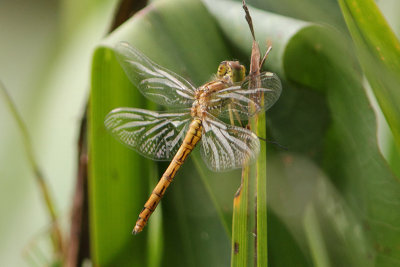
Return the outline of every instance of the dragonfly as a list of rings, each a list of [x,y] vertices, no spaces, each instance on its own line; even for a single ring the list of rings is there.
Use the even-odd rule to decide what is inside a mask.
[[[158,104],[175,110],[157,112],[144,109],[128,107],[120,107],[112,110],[105,118],[105,127],[121,142],[145,157],[155,160],[169,160],[170,164],[155,187],[140,214],[133,230],[134,235],[141,232],[185,160],[198,143],[201,143],[200,153],[208,168],[214,171],[226,171],[240,167],[256,158],[259,151],[260,143],[255,133],[232,122],[245,121],[256,114],[264,111],[271,107],[280,96],[282,87],[280,80],[276,74],[269,72],[264,72],[257,76],[259,88],[252,88],[250,75],[246,77],[246,68],[237,61],[223,61],[218,67],[216,74],[212,80],[199,87],[195,86],[185,78],[157,64],[131,45],[125,42],[121,42],[115,46],[116,57],[130,81],[143,95]]]

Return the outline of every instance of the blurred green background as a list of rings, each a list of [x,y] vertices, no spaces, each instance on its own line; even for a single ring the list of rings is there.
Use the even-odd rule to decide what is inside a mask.
[[[0,6],[0,48],[0,79],[4,84],[19,110],[29,130],[37,158],[49,185],[62,221],[69,221],[73,190],[77,169],[77,144],[80,122],[89,93],[90,63],[94,47],[107,32],[110,24],[117,1],[21,1],[1,1]],[[20,132],[3,99],[0,99],[0,200],[1,219],[0,224],[0,235],[3,240],[0,245],[0,266],[30,266],[23,256],[24,251],[31,248],[30,243],[48,234],[49,224],[48,216],[30,166],[28,163]]]
[[[275,1],[254,1],[247,4],[271,13],[254,14],[256,34],[262,50],[266,40],[272,39],[274,47],[266,67],[280,75],[284,86],[282,97],[266,116],[269,137],[288,148],[287,152],[273,145],[268,145],[268,177],[269,191],[269,254],[271,266],[381,266],[395,266],[400,263],[399,212],[399,156],[387,123],[366,80],[362,74],[348,29],[337,0]],[[0,2],[0,76],[27,126],[32,139],[35,154],[47,180],[63,225],[67,230],[77,169],[77,142],[81,118],[90,94],[93,106],[99,110],[92,122],[99,126],[104,115],[112,108],[134,102],[143,105],[143,100],[134,92],[114,60],[110,46],[122,39],[131,42],[148,53],[151,58],[200,84],[208,79],[220,61],[229,58],[248,60],[251,44],[240,6],[221,1],[204,1],[208,8],[200,7],[199,14],[206,14],[208,20],[198,28],[211,29],[203,39],[194,30],[185,37],[179,30],[168,32],[175,25],[152,24],[159,16],[190,11],[160,9],[140,15],[106,38],[118,1],[86,1],[17,1]],[[224,267],[230,260],[230,231],[232,197],[239,184],[239,172],[232,183],[227,177],[234,174],[190,173],[202,160],[195,154],[171,190],[163,201],[163,220],[154,218],[154,229],[134,239],[130,234],[139,209],[148,193],[142,189],[148,189],[158,176],[156,166],[147,160],[142,159],[97,128],[100,132],[93,132],[89,139],[99,148],[116,154],[123,169],[133,158],[148,167],[134,177],[135,166],[113,173],[116,177],[126,171],[129,175],[121,180],[109,180],[106,165],[104,174],[93,166],[92,173],[102,178],[92,180],[92,242],[95,262],[103,266],[132,266],[131,257],[141,254],[136,260],[157,266],[159,258],[171,265],[177,266],[172,258],[184,253],[187,266],[203,266],[201,259]],[[49,220],[27,159],[20,132],[4,101],[0,98],[0,266],[30,266],[23,255],[37,246],[37,241],[48,235]],[[400,34],[399,2],[395,0],[381,0],[376,2],[396,35]],[[217,39],[210,47],[213,53],[203,62],[194,61],[193,48],[180,44],[197,39],[199,48]],[[181,215],[174,209],[178,204],[193,212]],[[192,211],[209,206],[205,217]],[[185,207],[185,199],[193,198],[194,191],[197,201]],[[277,24],[264,24],[260,22],[266,16]],[[195,232],[198,239],[185,237],[185,232]],[[109,195],[97,197],[101,190],[109,190]],[[171,220],[168,213],[180,218],[180,223]],[[153,1],[166,8],[168,1]],[[115,212],[118,217],[111,220],[108,212]],[[160,164],[158,171],[162,171],[166,164]],[[157,220],[162,222],[164,227],[155,225]],[[120,210],[109,203],[120,204]],[[160,257],[151,261],[151,254]],[[108,227],[116,232],[104,231]],[[376,151],[376,135],[379,147]]]

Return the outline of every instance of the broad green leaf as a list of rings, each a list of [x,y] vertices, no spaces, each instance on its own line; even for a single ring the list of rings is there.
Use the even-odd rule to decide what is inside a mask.
[[[261,44],[267,40],[272,40],[273,48],[266,67],[279,73],[281,78],[286,77],[289,82],[284,84],[281,98],[267,115],[270,137],[287,147],[291,156],[282,158],[283,164],[288,165],[300,154],[314,161],[328,178],[335,184],[343,201],[339,206],[348,207],[345,217],[349,223],[346,234],[325,234],[338,226],[343,217],[333,217],[321,226],[330,265],[349,266],[372,264],[389,266],[398,260],[399,254],[395,247],[399,240],[396,225],[400,217],[399,209],[400,185],[378,150],[376,138],[376,122],[362,83],[361,69],[358,65],[347,39],[336,31],[330,28],[291,19],[251,8],[257,38]],[[245,21],[230,19],[240,16],[240,4],[227,1],[219,1],[220,5],[212,4],[207,5],[220,24],[226,38],[245,54],[249,54],[251,47],[251,37],[248,33]],[[280,206],[276,208],[277,202],[271,203],[270,208],[281,213],[290,212],[290,203],[298,203],[302,194],[291,196],[291,192],[281,190],[282,194],[279,198]],[[286,223],[298,242],[307,253],[310,260],[317,246],[304,248],[308,228],[298,229],[288,221],[296,219],[288,217]],[[282,180],[288,167],[283,167],[283,173],[268,174],[268,184]],[[291,188],[308,188],[308,184],[303,184],[301,176],[294,175],[295,181]],[[297,224],[303,224],[305,213],[302,209]],[[269,194],[280,190],[269,185]],[[320,173],[310,172],[307,176],[316,177]],[[272,241],[274,233],[273,229],[268,229]],[[328,205],[320,200],[315,200],[318,205]],[[309,164],[297,169],[310,169]],[[230,6],[221,13],[222,6]],[[293,202],[287,201],[289,196],[294,198]],[[333,245],[343,248],[338,251]],[[330,242],[338,239],[337,243]],[[274,246],[273,242],[268,247]],[[268,166],[274,165],[269,162]]]
[[[115,59],[112,47],[120,41],[127,41],[155,61],[189,79],[198,86],[207,81],[215,71],[221,61],[229,57],[229,50],[221,36],[213,19],[198,1],[157,1],[133,17],[105,40],[104,45],[96,50],[93,61],[90,112],[90,132],[91,172],[90,179],[91,219],[93,262],[102,266],[120,266],[145,265],[147,259],[158,255],[146,255],[145,247],[154,246],[161,241],[160,236],[149,239],[150,226],[137,236],[130,235],[138,214],[150,193],[148,180],[157,179],[166,168],[166,164],[160,164],[160,173],[150,178],[147,165],[153,163],[123,146],[106,132],[104,126],[104,116],[115,107],[127,106],[147,108],[150,101],[144,99],[129,81]],[[162,202],[163,216],[164,247],[157,252],[162,259],[163,264],[177,266],[208,265],[212,266],[225,265],[229,260],[229,237],[224,229],[217,211],[210,199],[204,186],[188,160],[176,178],[177,182],[172,185]],[[157,219],[155,214],[148,223],[152,224]],[[156,213],[161,212],[159,207]]]
[[[300,20],[331,25],[341,29],[345,29],[346,25],[341,15],[340,8],[336,0],[303,0],[300,5],[299,2],[295,0],[267,1],[261,0],[247,0],[246,2],[250,5],[256,8],[262,9],[272,13],[296,19]],[[240,3],[242,1],[236,0]]]
[[[268,137],[289,149],[284,154],[279,147],[268,145],[268,194],[271,223],[268,223],[268,257],[271,266],[284,266],[292,261],[304,267],[326,261],[332,266],[391,266],[400,259],[397,247],[399,240],[396,224],[399,220],[400,187],[397,180],[380,154],[376,142],[376,122],[362,83],[361,70],[345,37],[331,28],[289,18],[250,8],[261,49],[265,40],[271,40],[273,47],[266,68],[279,74],[283,82],[283,93],[276,105],[266,114]],[[103,126],[104,116],[113,108],[121,106],[149,107],[150,103],[143,99],[127,79],[115,59],[112,48],[118,41],[128,41],[159,64],[180,74],[199,85],[208,80],[220,61],[233,58],[249,62],[251,39],[240,4],[230,1],[206,2],[209,12],[197,1],[157,1],[139,13],[113,33],[94,54],[91,105],[91,220],[94,263],[103,266],[146,265],[148,258],[158,257],[164,266],[225,266],[229,264],[232,208],[233,197],[240,183],[240,171],[214,174],[207,169],[196,151],[182,168],[154,216],[162,211],[162,220],[152,217],[147,228],[139,236],[131,237],[130,233],[139,212],[149,194],[149,182],[159,178],[168,164],[157,164],[160,175],[156,177],[148,171],[156,166],[121,145],[106,132]],[[162,249],[148,252],[145,248],[161,245]],[[162,231],[152,224],[161,222]],[[164,233],[163,238],[149,231]],[[318,225],[319,231],[314,231],[313,225]]]
[[[115,59],[112,51],[105,48],[97,48],[93,58],[91,94],[89,119],[90,175],[89,185],[91,234],[92,258],[94,263],[104,266],[110,266],[114,264],[121,266],[128,264],[129,260],[134,264],[140,265],[146,263],[146,239],[144,234],[133,239],[130,234],[137,216],[134,210],[140,210],[142,205],[140,200],[146,197],[146,193],[148,189],[148,168],[142,168],[150,164],[144,159],[115,142],[110,135],[108,135],[104,126],[104,116],[115,107],[120,106],[140,105],[144,102],[139,93],[133,90],[119,90],[129,87],[130,83],[123,73],[119,70],[119,66]],[[135,254],[130,252],[135,250]]]

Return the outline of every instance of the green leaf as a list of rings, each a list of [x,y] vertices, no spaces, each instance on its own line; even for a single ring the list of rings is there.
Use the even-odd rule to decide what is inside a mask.
[[[275,148],[268,158],[268,194],[270,206],[291,231],[297,241],[306,253],[306,258],[313,259],[312,255],[321,255],[316,249],[325,249],[329,265],[344,266],[364,266],[370,265],[389,266],[398,260],[399,254],[395,248],[399,240],[396,225],[400,217],[399,209],[400,187],[398,181],[382,157],[377,146],[375,115],[369,104],[362,82],[361,70],[346,38],[336,31],[328,27],[304,22],[250,8],[257,38],[261,44],[267,40],[272,41],[273,49],[267,63],[267,69],[279,72],[281,79],[286,77],[281,98],[267,114],[268,129],[271,137],[288,148],[288,155],[283,157],[278,155],[283,153]],[[208,7],[220,24],[226,38],[245,54],[251,54],[251,39],[245,20],[233,19],[240,16],[240,4],[227,1],[219,1],[219,6],[210,2]],[[304,221],[306,203],[299,209],[295,211],[298,217],[288,216],[294,212],[291,206],[303,203],[304,198],[315,205],[321,206],[321,211],[317,214],[318,219],[329,217],[325,224],[320,224],[324,246],[305,247],[305,240],[311,240],[308,224],[301,229],[298,228]],[[308,199],[306,191],[316,188],[302,179],[321,176],[320,172],[313,172],[311,166],[299,161],[299,155],[313,161],[327,178],[327,182],[332,181],[339,191],[342,200],[338,202],[332,192],[330,204],[322,199]],[[345,215],[336,217],[326,213],[330,210],[328,205],[336,205],[346,210]],[[284,177],[288,176],[292,164],[299,164],[290,176],[293,184],[289,186],[284,184]],[[290,256],[281,250],[279,256],[271,256],[278,260]],[[274,230],[269,227],[269,239],[274,240]],[[274,170],[279,163],[283,166],[281,171]],[[222,6],[230,6],[221,13]],[[305,174],[300,176],[299,170],[305,170]],[[269,248],[273,247],[275,242],[269,242]],[[344,220],[348,222],[347,226],[343,225]]]
[[[96,50],[93,61],[90,109],[90,172],[90,193],[92,248],[95,263],[104,266],[116,265],[121,266],[146,265],[148,258],[161,257],[163,264],[177,266],[205,265],[216,266],[226,265],[229,259],[229,237],[224,229],[217,211],[198,175],[194,170],[189,159],[176,178],[177,182],[172,185],[161,204],[163,211],[164,249],[153,252],[159,255],[146,255],[146,242],[150,246],[161,241],[161,236],[149,238],[150,227],[136,237],[130,235],[138,214],[150,193],[148,181],[160,178],[160,174],[150,177],[147,164],[154,164],[114,140],[104,127],[104,116],[114,108],[125,106],[148,108],[150,101],[143,99],[137,89],[130,83],[115,59],[112,48],[118,42],[127,41],[159,64],[164,66],[200,85],[209,79],[211,74],[215,72],[220,62],[229,57],[229,49],[220,35],[214,21],[198,1],[157,1],[129,20],[104,41],[104,45]],[[150,218],[149,224],[153,224],[161,208]],[[166,164],[160,164],[160,173],[166,168]],[[190,170],[190,175],[184,174]],[[210,256],[204,257],[204,253]]]
[[[360,264],[364,266],[372,261],[378,266],[390,266],[399,259],[400,254],[394,248],[398,242],[398,230],[392,227],[400,218],[400,213],[393,210],[399,210],[400,190],[400,185],[380,153],[377,145],[375,115],[367,98],[360,73],[351,52],[345,47],[350,47],[344,38],[333,31],[328,30],[307,28],[293,38],[287,49],[285,60],[287,77],[309,87],[308,81],[303,78],[313,73],[317,75],[316,80],[317,89],[324,89],[324,94],[320,100],[309,103],[309,110],[314,110],[312,115],[306,113],[306,108],[302,108],[303,115],[293,117],[292,121],[300,119],[308,123],[310,117],[321,120],[311,122],[313,131],[309,133],[314,136],[314,143],[324,142],[325,146],[318,145],[317,150],[304,147],[299,148],[307,156],[313,159],[335,185],[351,210],[350,214],[356,218],[353,222],[351,227],[347,226],[347,231],[354,233],[352,229],[362,229],[362,241],[357,241],[357,235],[351,234],[346,237],[339,235],[340,245],[347,249],[338,252],[333,248],[327,245],[331,262],[339,262],[341,266]],[[341,216],[330,221],[334,229],[341,225]],[[300,138],[308,133],[294,132],[291,138]],[[320,101],[327,101],[322,106],[318,107]],[[299,127],[304,130],[305,125],[300,122]],[[331,239],[327,239],[326,244],[332,244]],[[304,100],[298,97],[296,101]],[[291,121],[285,121],[290,125]],[[361,248],[360,243],[364,244]]]
[[[400,92],[399,88],[400,80],[400,43],[383,16],[379,10],[375,2],[371,0],[362,1],[356,0],[340,0],[339,2],[346,22],[355,44],[358,58],[375,95],[389,125],[393,134],[396,144],[400,149]]]
[[[96,264],[107,266],[115,264],[125,267],[128,263],[141,265],[146,263],[146,236],[142,235],[133,239],[131,232],[137,217],[134,211],[141,209],[143,204],[141,200],[146,198],[149,182],[146,178],[149,173],[147,168],[142,168],[150,163],[138,155],[128,150],[113,139],[106,131],[104,124],[104,117],[112,109],[118,106],[142,105],[143,99],[137,91],[128,89],[131,85],[114,58],[113,52],[106,48],[98,48],[94,54],[92,72],[92,87],[90,103],[89,124],[90,170],[89,189],[90,204],[91,240],[93,260]],[[135,254],[130,252],[135,250]]]
[[[400,254],[396,248],[400,240],[396,225],[400,218],[400,185],[378,150],[376,139],[376,120],[362,84],[362,72],[345,37],[331,28],[289,18],[250,8],[260,46],[267,40],[271,40],[273,47],[266,68],[279,74],[283,82],[282,98],[266,113],[268,138],[288,148],[287,153],[278,147],[268,146],[268,181],[268,259],[271,266],[286,266],[294,262],[300,266],[315,265],[321,261],[333,266],[392,266],[400,260]],[[219,1],[207,6],[210,13],[197,1],[157,1],[138,14],[112,34],[94,53],[90,126],[91,150],[90,206],[94,263],[103,266],[146,265],[149,258],[158,257],[164,266],[225,266],[229,264],[232,205],[233,196],[239,185],[239,171],[215,174],[207,170],[195,151],[179,173],[154,216],[162,209],[161,230],[152,225],[157,218],[152,217],[147,228],[139,236],[129,236],[137,215],[149,194],[149,181],[156,178],[146,166],[154,164],[122,146],[104,131],[103,118],[113,108],[121,106],[149,107],[148,103],[128,81],[114,57],[112,46],[121,40],[130,42],[157,63],[182,75],[199,85],[208,80],[220,61],[234,58],[248,61],[251,50],[251,39],[240,4],[228,1]],[[164,248],[150,252],[145,249],[161,243]],[[166,168],[166,164],[158,164],[159,174]],[[164,234],[150,237],[153,230]]]

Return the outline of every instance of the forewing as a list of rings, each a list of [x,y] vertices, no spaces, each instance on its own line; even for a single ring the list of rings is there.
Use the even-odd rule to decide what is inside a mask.
[[[145,96],[154,102],[162,105],[176,107],[189,107],[193,103],[195,87],[189,82],[177,74],[165,68],[160,66],[152,61],[135,48],[125,42],[121,42],[115,47],[116,53],[116,57],[130,80],[141,92]]]
[[[244,128],[239,127],[226,124],[214,118],[208,118],[203,121],[203,130],[201,154],[208,167],[215,171],[224,171],[237,168],[241,168],[244,164],[255,159],[259,151],[259,141],[256,135],[252,132]]]
[[[106,128],[119,140],[124,144],[133,149],[144,156],[154,160],[168,160],[172,159],[182,143],[184,137],[186,133],[190,117],[189,113],[172,113],[154,112],[146,110],[133,108],[118,108],[113,110],[106,116],[105,123]]]
[[[257,88],[249,88],[250,81],[248,76],[245,81],[240,84],[235,85],[219,91],[214,94],[210,102],[213,107],[214,116],[219,116],[225,118],[233,117],[235,119],[245,120],[257,113],[267,110],[275,103],[281,94],[282,86],[280,80],[276,74],[269,72],[265,72],[253,78],[255,79],[259,79],[261,87]]]

